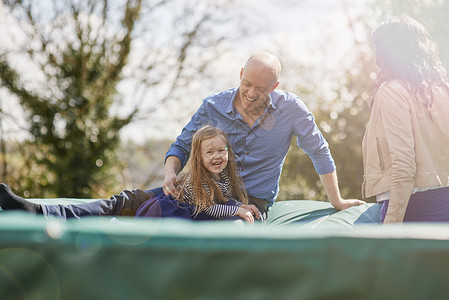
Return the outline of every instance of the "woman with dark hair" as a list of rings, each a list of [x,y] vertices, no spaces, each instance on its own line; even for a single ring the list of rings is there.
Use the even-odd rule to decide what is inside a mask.
[[[374,44],[376,52],[376,63],[380,68],[374,90],[374,96],[368,103],[371,109],[371,116],[367,126],[363,141],[364,175],[362,190],[364,197],[376,196],[377,201],[382,203],[382,216],[384,223],[403,222],[449,222],[449,84],[446,72],[441,63],[436,46],[424,26],[408,16],[396,16],[380,24],[373,34]]]

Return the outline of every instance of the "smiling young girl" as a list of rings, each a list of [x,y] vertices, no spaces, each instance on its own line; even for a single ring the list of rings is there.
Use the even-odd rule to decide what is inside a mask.
[[[243,182],[237,171],[234,154],[225,133],[221,130],[215,127],[207,125],[198,130],[192,138],[192,148],[190,160],[190,169],[180,179],[176,184],[176,188],[181,192],[173,197],[160,194],[145,202],[138,210],[136,214],[137,217],[145,216],[152,217],[172,217],[183,216],[187,210],[194,220],[203,220],[223,218],[237,216],[251,223],[254,222],[254,216],[259,220],[260,214],[256,206],[247,204],[247,196]]]
[[[154,194],[157,189],[141,192],[147,200],[137,208],[136,217],[178,217],[199,220],[205,220],[233,218],[243,219],[250,223],[254,223],[254,217],[259,220],[260,214],[256,206],[247,204],[247,195],[241,178],[237,172],[235,164],[235,155],[230,147],[228,139],[225,133],[219,129],[211,126],[205,126],[196,132],[192,138],[191,169],[177,182],[176,187],[180,192],[175,197],[167,196],[162,192]],[[76,207],[72,205],[64,205],[58,204],[42,205],[31,202],[14,194],[8,186],[2,183],[0,187],[0,207],[4,210],[24,210],[36,214],[58,217],[62,219],[73,218],[79,218],[83,216],[119,215],[126,205],[125,197],[114,196],[107,200],[100,200]]]

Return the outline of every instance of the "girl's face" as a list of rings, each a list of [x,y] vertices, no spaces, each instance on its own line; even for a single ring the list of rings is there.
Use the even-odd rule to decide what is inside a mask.
[[[214,136],[216,137],[206,139],[201,142],[201,156],[202,162],[205,168],[210,172],[217,175],[223,171],[227,165],[228,161],[228,152],[225,138],[221,135]]]

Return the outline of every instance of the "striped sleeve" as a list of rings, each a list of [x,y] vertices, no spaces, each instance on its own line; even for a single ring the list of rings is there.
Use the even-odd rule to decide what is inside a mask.
[[[230,205],[216,204],[204,210],[205,213],[210,216],[214,218],[219,218],[229,216],[234,216],[238,210],[239,206]]]

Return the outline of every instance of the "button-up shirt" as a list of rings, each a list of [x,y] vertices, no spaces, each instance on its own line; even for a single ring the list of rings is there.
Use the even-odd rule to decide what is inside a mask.
[[[251,127],[244,120],[233,104],[238,91],[238,87],[209,96],[205,100],[167,152],[166,157],[175,156],[179,158],[184,168],[190,154],[191,138],[198,129],[205,125],[211,125],[219,128],[227,134],[231,145],[236,155],[236,163],[247,190],[248,195],[268,201],[270,206],[275,200],[279,190],[279,181],[284,161],[288,151],[293,136],[297,137],[297,143],[311,159],[318,174],[330,173],[336,168],[326,141],[317,126],[314,117],[303,102],[297,95],[280,90],[275,90],[269,94],[269,103],[264,112]]]

